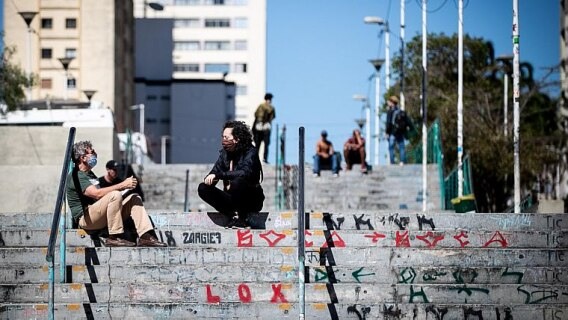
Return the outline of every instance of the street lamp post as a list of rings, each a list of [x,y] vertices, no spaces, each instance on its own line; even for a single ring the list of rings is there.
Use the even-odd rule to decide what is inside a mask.
[[[31,67],[32,63],[31,52],[31,34],[33,31],[31,27],[31,23],[38,12],[26,11],[22,11],[24,12],[18,12],[18,13],[24,20],[27,26],[28,30],[28,34],[27,39],[28,43],[27,62],[27,69],[28,77],[31,77]],[[28,85],[27,92],[27,99],[28,103],[31,100],[32,96],[31,89],[31,85]]]
[[[511,69],[511,64],[513,60],[513,55],[501,55],[495,59],[503,64],[503,73],[504,71],[503,77],[504,89],[503,104],[504,112],[503,110],[504,120],[504,136],[507,137],[508,133],[508,80]]]
[[[426,90],[427,82],[427,0],[422,0],[422,94],[421,98],[422,106],[422,175],[423,179],[422,184],[422,210],[426,212],[427,206],[427,135],[427,88]]]
[[[400,104],[401,110],[405,110],[404,82],[405,56],[405,0],[401,0],[400,3],[400,40],[401,48],[400,46],[401,57],[400,80]]]
[[[159,3],[155,2],[147,2],[147,0],[144,1],[143,10],[143,17],[146,18],[147,7],[149,7],[152,9],[156,11],[163,11],[164,9],[163,5]]]
[[[384,24],[385,36],[385,83],[387,90],[390,86],[390,33],[388,21],[385,20],[379,17],[373,16],[366,16],[363,21],[367,24],[376,24],[380,26]]]
[[[64,89],[65,87],[64,94],[64,100],[67,100],[68,96],[67,88],[68,86],[68,69],[71,62],[74,58],[70,57],[63,57],[65,58],[60,58],[58,59],[61,63],[65,71],[65,84]]]
[[[380,160],[379,156],[380,142],[380,70],[385,61],[384,59],[373,59],[369,61],[374,67],[376,72],[375,73],[375,125],[374,130],[375,128],[374,143],[374,165],[378,166]]]
[[[458,74],[458,92],[457,115],[457,149],[458,171],[458,197],[463,197],[463,0],[459,0],[458,9]]]
[[[514,57],[513,62],[513,97],[514,107],[513,124],[514,166],[514,213],[520,213],[520,147],[519,143],[520,115],[520,68],[519,66],[520,50],[519,13],[518,0],[513,0],[513,22],[512,26],[513,32],[513,53]]]
[[[360,101],[363,103],[363,107],[365,110],[365,127],[366,125],[365,134],[365,148],[366,156],[365,160],[367,164],[369,163],[370,143],[369,144],[370,138],[370,107],[368,103],[368,99],[365,96],[361,95],[354,95],[353,98],[355,100]]]
[[[91,99],[97,91],[95,90],[83,90],[83,92],[87,98],[90,104],[91,100]]]

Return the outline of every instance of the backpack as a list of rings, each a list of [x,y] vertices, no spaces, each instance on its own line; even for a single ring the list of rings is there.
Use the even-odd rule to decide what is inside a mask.
[[[408,124],[407,120],[407,116],[405,112],[405,111],[398,109],[394,111],[392,118],[392,123],[393,133],[399,135],[403,135],[406,133]]]

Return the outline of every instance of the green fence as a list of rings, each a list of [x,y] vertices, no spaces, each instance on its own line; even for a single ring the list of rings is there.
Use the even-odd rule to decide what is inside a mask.
[[[447,177],[444,177],[444,165],[442,141],[441,137],[440,122],[437,118],[432,124],[428,130],[427,149],[427,164],[438,164],[438,172],[440,184],[441,204],[442,209],[447,210],[453,210],[454,206],[451,201],[458,196],[458,190],[457,167],[449,173]],[[463,171],[463,195],[473,195],[473,191],[471,169],[470,160],[469,156],[465,156],[462,163]],[[422,163],[422,145],[418,144],[408,151],[408,162],[418,164]]]
[[[455,209],[452,200],[458,197],[458,169],[457,167],[452,170],[444,180],[444,186],[446,198],[445,199],[445,209]],[[473,192],[472,179],[470,159],[467,154],[463,159],[462,163],[463,175],[463,196],[469,196],[473,197]],[[475,210],[475,202],[474,197],[472,205]]]

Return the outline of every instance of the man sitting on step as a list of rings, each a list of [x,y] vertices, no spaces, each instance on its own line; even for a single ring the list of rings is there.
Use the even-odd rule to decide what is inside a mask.
[[[327,131],[323,130],[321,133],[321,139],[317,142],[316,147],[316,153],[313,158],[314,159],[313,172],[315,177],[319,177],[322,167],[331,168],[334,177],[338,177],[340,168],[340,159],[341,157],[339,152],[335,152],[333,146],[332,142],[327,139]]]
[[[87,230],[97,230],[108,227],[109,235],[104,244],[109,247],[133,247],[137,244],[121,237],[124,232],[124,219],[131,217],[134,223],[136,231],[139,236],[138,246],[149,247],[166,247],[167,245],[156,238],[151,221],[143,205],[140,197],[136,193],[123,198],[123,193],[136,187],[138,181],[132,176],[117,184],[101,188],[97,176],[91,171],[97,165],[97,154],[89,141],[81,141],[74,144],[73,153],[74,168],[67,178],[66,187],[67,200],[74,220],[80,228]]]

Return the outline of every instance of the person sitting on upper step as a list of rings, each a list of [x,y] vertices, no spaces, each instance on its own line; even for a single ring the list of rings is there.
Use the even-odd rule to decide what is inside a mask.
[[[81,141],[74,144],[73,151],[73,161],[75,165],[72,171],[67,177],[66,188],[67,199],[74,220],[80,228],[87,230],[98,230],[107,227],[109,235],[105,242],[105,246],[114,247],[124,246],[131,247],[136,246],[136,243],[127,240],[122,237],[124,233],[124,219],[131,217],[134,223],[136,231],[139,237],[137,246],[152,247],[166,247],[167,245],[156,238],[151,221],[142,203],[142,199],[135,193],[123,198],[122,192],[135,188],[137,184],[136,178],[130,177],[117,184],[102,188],[96,176],[92,170],[97,164],[97,154],[89,141]]]
[[[260,183],[262,179],[262,166],[256,149],[252,143],[252,135],[249,128],[243,121],[227,121],[224,125],[222,133],[222,148],[219,152],[219,156],[213,168],[198,187],[198,194],[203,200],[221,213],[233,218],[227,227],[245,228],[249,226],[247,219],[250,212],[259,212],[262,208],[265,197]],[[223,190],[216,187],[218,180],[223,180]]]
[[[320,175],[320,171],[323,166],[330,167],[335,178],[339,175],[340,163],[340,154],[334,151],[332,142],[327,139],[328,134],[326,130],[321,131],[321,139],[317,142],[316,147],[316,153],[313,158],[314,159],[313,170],[314,176],[319,177]]]
[[[135,192],[144,202],[144,193],[141,187],[141,179],[135,174],[134,170],[131,165],[127,165],[125,164],[119,165],[116,160],[111,160],[106,163],[106,174],[98,178],[100,187],[103,188],[116,184],[120,183],[124,181],[123,177],[133,176],[137,181],[135,189],[130,190],[123,194],[123,198]]]
[[[365,139],[361,135],[360,129],[355,129],[352,136],[345,142],[344,147],[344,156],[346,163],[346,169],[351,171],[353,164],[361,163],[361,173],[367,173],[366,153],[365,148]]]

